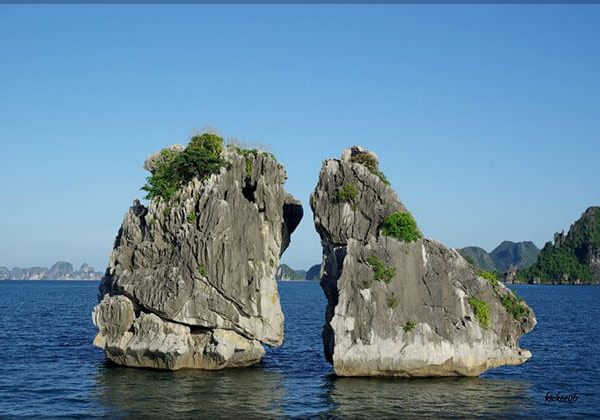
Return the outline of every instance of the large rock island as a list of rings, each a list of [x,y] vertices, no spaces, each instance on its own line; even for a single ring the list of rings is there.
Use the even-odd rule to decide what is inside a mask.
[[[93,321],[100,330],[93,343],[105,351],[109,359],[120,365],[166,369],[192,368],[211,369],[248,366],[259,362],[264,354],[263,344],[277,346],[283,343],[283,316],[274,274],[281,255],[289,244],[290,236],[302,217],[302,206],[284,190],[286,172],[270,153],[224,146],[221,137],[205,133],[192,139],[187,147],[171,146],[149,157],[144,165],[151,173],[145,188],[151,201],[147,208],[136,200],[127,213],[116,238],[109,265],[100,287],[100,302],[93,310]]]
[[[567,234],[563,231],[554,235],[554,242],[547,242],[543,248],[536,262],[529,268],[518,272],[517,276],[519,280],[534,283],[567,284],[600,284],[600,207],[592,206],[587,209],[578,220],[572,224]]]
[[[519,348],[519,337],[536,326],[534,312],[499,281],[478,276],[474,268],[457,252],[434,240],[423,238],[414,220],[379,169],[377,155],[358,147],[344,150],[341,159],[331,159],[324,162],[316,188],[311,197],[315,226],[322,240],[323,252],[321,284],[328,300],[323,336],[326,357],[339,376],[388,376],[411,377],[442,376],[475,376],[492,367],[524,363],[531,356],[530,352]]]

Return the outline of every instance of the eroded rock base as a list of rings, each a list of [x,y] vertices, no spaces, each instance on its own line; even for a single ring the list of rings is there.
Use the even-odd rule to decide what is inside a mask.
[[[214,370],[233,367],[246,367],[258,363],[266,353],[259,341],[247,339],[233,331],[224,329],[203,329],[164,320],[156,314],[145,311],[124,295],[113,296],[105,295],[101,302],[94,309],[93,320],[99,331],[93,344],[103,349],[111,361],[124,366],[174,370],[185,368],[196,368],[208,370]]]

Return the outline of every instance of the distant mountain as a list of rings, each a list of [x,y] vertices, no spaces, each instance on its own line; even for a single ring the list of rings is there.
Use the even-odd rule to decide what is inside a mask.
[[[277,269],[275,275],[276,280],[288,281],[301,280],[319,280],[320,270],[320,265],[315,265],[310,267],[308,271],[306,270],[296,270],[292,268],[286,264],[281,264]]]
[[[566,235],[562,232],[554,234],[554,243],[548,241],[541,251],[537,262],[528,269],[519,271],[517,277],[521,280],[526,280],[531,282],[554,283],[600,283],[600,207],[590,207],[583,214],[570,228]]]
[[[281,264],[277,269],[274,277],[278,280],[304,280],[306,277],[306,270],[295,270],[286,264]]]
[[[475,265],[478,269],[491,272],[496,271],[496,267],[489,253],[482,248],[474,246],[470,246],[459,250],[460,254]]]
[[[0,267],[0,280],[100,280],[102,277],[102,273],[96,271],[85,262],[78,271],[74,271],[72,264],[64,261],[59,261],[53,265],[50,269],[43,267],[20,268],[16,267],[11,270],[5,267]]]
[[[534,243],[530,241],[518,242],[504,241],[489,254],[494,263],[497,271],[504,272],[508,271],[510,266],[514,266],[518,269],[528,268],[536,262],[540,251]]]
[[[478,269],[486,271],[498,271],[503,273],[508,271],[511,266],[521,269],[529,267],[536,262],[538,256],[540,251],[533,242],[529,241],[518,242],[504,241],[490,253],[479,247],[472,246],[460,249],[461,255],[471,261]]]
[[[309,280],[320,280],[320,276],[321,264],[317,264],[312,266],[307,270],[306,275],[306,279]]]

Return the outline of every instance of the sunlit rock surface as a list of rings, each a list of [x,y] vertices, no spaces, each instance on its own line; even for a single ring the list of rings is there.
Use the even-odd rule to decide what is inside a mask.
[[[94,308],[93,319],[99,331],[94,343],[105,351],[109,359],[121,365],[167,369],[191,368],[214,369],[247,366],[257,363],[265,353],[262,345],[279,346],[283,341],[283,316],[274,274],[281,255],[289,244],[290,236],[302,217],[302,205],[284,190],[286,171],[270,154],[261,152],[244,155],[232,148],[226,148],[222,156],[229,164],[202,182],[195,179],[182,189],[169,201],[154,199],[147,208],[136,200],[127,213],[117,236],[109,265],[100,287],[100,303]]]
[[[535,326],[536,320],[532,310],[523,302],[516,301],[512,292],[501,283],[493,283],[479,276],[459,253],[430,238],[407,242],[381,234],[381,226],[385,218],[393,213],[408,211],[393,190],[374,169],[370,170],[355,158],[366,153],[371,161],[379,162],[374,154],[358,147],[343,151],[341,159],[326,160],[323,164],[316,189],[311,197],[315,226],[322,240],[323,252],[321,284],[328,301],[323,337],[326,358],[332,363],[336,374],[342,376],[388,376],[411,377],[442,376],[475,376],[495,366],[521,364],[531,356],[530,352],[519,348],[519,338]],[[389,281],[375,280],[373,264],[368,261],[374,257],[395,273]],[[489,325],[481,324],[474,312],[469,298],[475,298],[486,303],[489,315]],[[503,304],[503,299],[517,302],[525,314],[515,317]]]

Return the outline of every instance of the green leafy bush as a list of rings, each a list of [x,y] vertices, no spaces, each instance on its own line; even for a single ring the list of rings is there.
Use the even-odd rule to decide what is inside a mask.
[[[188,223],[193,224],[195,224],[197,219],[197,217],[195,211],[191,211],[193,212],[188,213],[186,218],[187,218]]]
[[[395,276],[396,272],[394,268],[383,263],[383,261],[376,256],[371,256],[366,260],[373,270],[374,276],[375,281],[383,281],[388,284],[392,279]]]
[[[409,333],[413,331],[416,326],[416,324],[411,320],[407,320],[403,327],[404,332]]]
[[[337,191],[337,198],[338,202],[348,202],[356,205],[358,198],[358,192],[355,185],[352,183],[347,183]]]
[[[420,232],[414,219],[410,213],[395,212],[384,219],[381,229],[381,233],[386,236],[390,236],[405,242],[412,242],[422,238],[422,234]]]
[[[488,304],[484,301],[474,297],[469,297],[468,302],[473,309],[475,317],[476,317],[480,324],[484,329],[490,329],[491,323],[490,310]]]
[[[157,160],[152,168],[152,172],[142,190],[147,192],[146,199],[152,199],[159,197],[168,200],[184,185],[188,183],[194,178],[202,180],[219,171],[225,165],[225,161],[220,157],[223,147],[223,139],[215,134],[205,133],[193,137],[186,148],[181,151],[170,149],[164,149],[160,153],[160,160]]]

